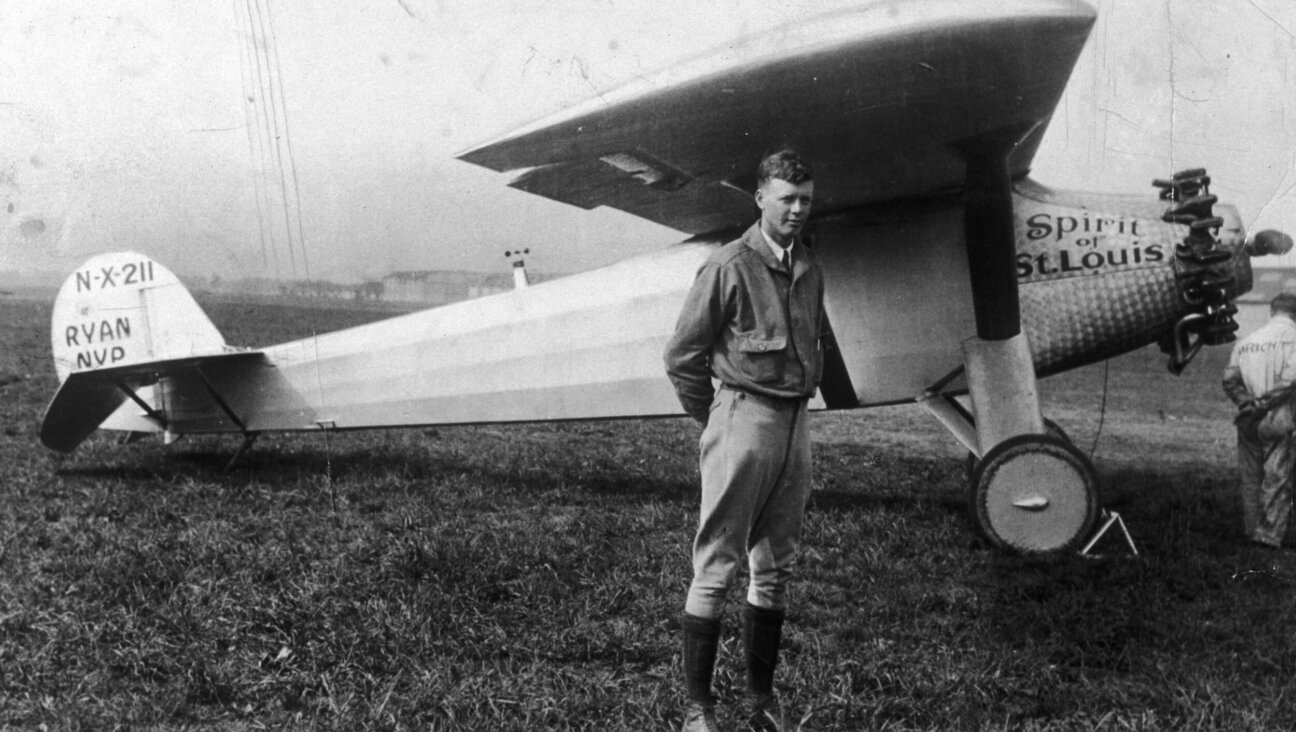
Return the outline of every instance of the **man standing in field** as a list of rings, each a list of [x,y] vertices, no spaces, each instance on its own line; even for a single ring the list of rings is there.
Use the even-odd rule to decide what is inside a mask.
[[[814,189],[811,166],[794,152],[785,149],[766,158],[759,166],[755,199],[761,218],[738,239],[719,249],[700,267],[665,354],[666,368],[685,411],[705,427],[700,440],[701,497],[699,523],[693,547],[694,572],[683,614],[683,667],[689,700],[683,726],[685,732],[708,732],[717,729],[711,685],[719,640],[723,606],[741,560],[746,557],[751,572],[742,627],[748,677],[745,716],[752,729],[787,730],[772,684],[785,614],[786,586],[793,572],[812,475],[806,400],[814,394],[822,372],[823,276],[818,264],[799,238],[810,212]],[[721,383],[713,390],[712,377]]]
[[[1286,533],[1292,505],[1293,457],[1292,388],[1296,375],[1296,294],[1282,293],[1271,300],[1271,319],[1263,326],[1236,344],[1223,376],[1223,390],[1240,409],[1236,419],[1241,499],[1245,533],[1250,541],[1266,547],[1280,548]]]

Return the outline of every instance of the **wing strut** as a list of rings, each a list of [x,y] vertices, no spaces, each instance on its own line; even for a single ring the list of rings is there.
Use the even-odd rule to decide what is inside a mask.
[[[249,431],[245,423],[220,394],[199,366],[195,365],[193,370],[203,383],[208,393],[229,419],[237,425],[243,435],[243,441],[226,465],[225,469],[227,472],[232,469],[242,456],[248,452],[260,435],[260,431]]]
[[[113,383],[145,412],[147,416],[155,422],[164,431],[168,429],[168,422],[164,414],[158,411],[141,398],[140,398],[136,392],[120,380],[115,380]]]
[[[250,434],[244,422],[221,396],[203,372],[200,366],[195,365],[193,370],[203,383],[210,396],[226,415],[232,421],[236,424],[245,437]]]
[[[259,432],[244,432],[244,439],[235,453],[227,463],[225,469],[226,472],[231,471],[238,461],[253,445],[261,433]]]
[[[980,457],[980,447],[975,428],[975,417],[954,396],[942,393],[946,386],[955,379],[965,374],[965,367],[960,365],[916,396],[915,401],[945,426],[955,438],[965,446],[973,456]]]

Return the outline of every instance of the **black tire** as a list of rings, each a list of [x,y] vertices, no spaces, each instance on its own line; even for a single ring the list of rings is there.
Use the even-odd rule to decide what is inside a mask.
[[[1046,434],[1058,437],[1067,442],[1074,444],[1063,428],[1051,419],[1044,418],[1043,422],[1046,430]],[[977,462],[977,458],[974,453],[969,452],[966,459],[965,473],[968,484],[972,483],[974,473]]]

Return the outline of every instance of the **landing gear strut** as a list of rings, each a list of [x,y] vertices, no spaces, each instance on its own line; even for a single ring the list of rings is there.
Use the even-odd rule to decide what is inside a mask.
[[[1070,443],[1056,436],[1027,434],[1012,437],[994,446],[979,460],[974,470],[969,491],[969,509],[979,533],[995,547],[1026,553],[1051,553],[1077,550],[1092,532],[1098,516],[1097,483],[1096,472],[1087,457]]]
[[[1065,439],[1048,435],[1040,412],[1031,350],[1021,326],[1015,262],[1016,248],[1009,157],[1016,145],[1030,130],[1013,129],[968,142],[963,148],[966,170],[964,224],[977,336],[964,342],[964,362],[975,418],[977,462],[973,470],[969,510],[977,530],[997,547],[1028,553],[1052,553],[1077,549],[1091,532],[1098,515],[1098,476],[1088,459]]]

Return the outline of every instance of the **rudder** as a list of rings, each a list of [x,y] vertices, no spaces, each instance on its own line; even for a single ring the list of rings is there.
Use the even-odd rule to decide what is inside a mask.
[[[95,256],[76,270],[62,285],[54,305],[51,325],[52,353],[60,381],[64,381],[72,373],[222,352],[226,346],[223,337],[177,277],[169,269],[145,256],[130,251]]]

